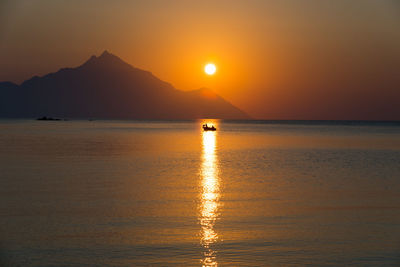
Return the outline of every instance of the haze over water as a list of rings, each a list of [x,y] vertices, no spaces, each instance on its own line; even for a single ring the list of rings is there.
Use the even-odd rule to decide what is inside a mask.
[[[314,122],[249,122],[207,121],[216,125],[217,132],[203,132],[200,125],[206,121],[167,122],[125,121],[62,121],[56,122],[13,120],[1,120],[0,126],[0,266],[138,266],[149,265],[172,266],[244,266],[305,265],[326,266],[337,265],[374,266],[379,265],[394,266],[400,263],[400,123],[358,123],[346,125],[338,123]]]

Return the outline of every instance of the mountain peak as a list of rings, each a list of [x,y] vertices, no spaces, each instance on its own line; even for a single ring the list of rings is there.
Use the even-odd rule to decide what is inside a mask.
[[[124,66],[129,65],[121,59],[113,54],[112,54],[106,50],[104,50],[102,54],[99,56],[93,55],[81,66],[103,66],[122,65]]]
[[[105,58],[114,57],[118,57],[108,52],[108,50],[104,50],[103,53],[97,58]]]
[[[106,56],[112,54],[107,51],[109,50],[104,50],[102,54],[100,55],[102,56]]]
[[[102,60],[117,60],[122,61],[121,59],[113,54],[109,53],[107,50],[103,50],[105,51],[98,57],[97,58],[97,59]]]

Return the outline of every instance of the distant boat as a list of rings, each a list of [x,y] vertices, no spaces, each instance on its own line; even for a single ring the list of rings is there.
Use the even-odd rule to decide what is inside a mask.
[[[61,119],[49,117],[43,116],[45,117],[37,118],[37,120],[48,121],[60,121]]]
[[[204,125],[202,127],[204,131],[216,131],[216,128],[213,126],[211,126],[211,127],[206,124],[202,124]]]

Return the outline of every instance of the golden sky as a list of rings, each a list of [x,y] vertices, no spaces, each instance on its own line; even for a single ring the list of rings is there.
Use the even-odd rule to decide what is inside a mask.
[[[400,2],[393,0],[367,0],[339,1],[317,0],[269,1],[265,0],[195,1],[185,0],[179,1],[155,0],[137,1],[112,1],[20,0],[4,1],[0,1],[0,81],[20,82],[34,76],[56,71],[60,68],[78,66],[94,54],[98,55],[106,49],[136,67],[151,71],[155,75],[182,90],[192,90],[207,86],[256,118],[273,119],[385,119],[400,120],[400,13]],[[213,76],[204,75],[203,67],[207,62],[215,63],[219,71]]]

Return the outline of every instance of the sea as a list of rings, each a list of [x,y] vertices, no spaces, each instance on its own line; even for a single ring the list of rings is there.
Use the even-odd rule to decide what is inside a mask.
[[[74,120],[64,121],[0,120],[0,266],[280,266],[400,266],[400,122],[320,121],[234,121],[212,120],[176,121],[130,121]],[[216,126],[217,131],[203,131],[201,127],[205,123]]]

